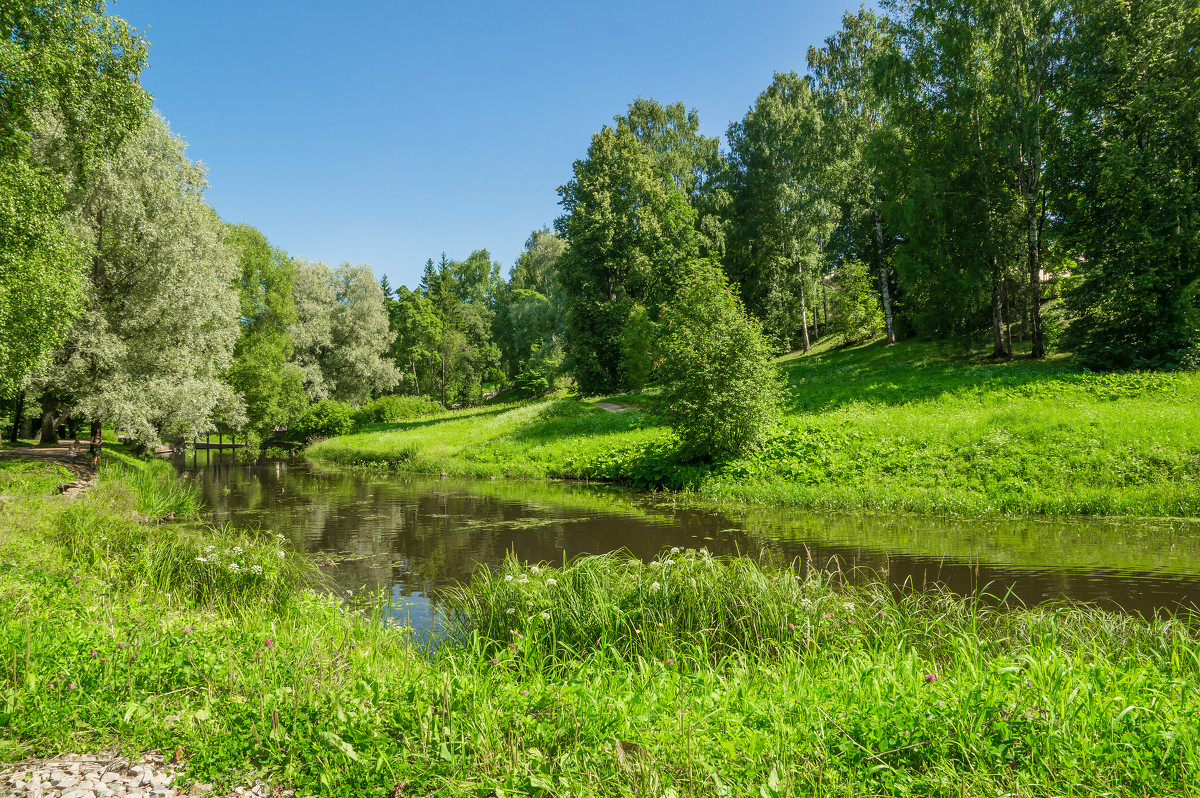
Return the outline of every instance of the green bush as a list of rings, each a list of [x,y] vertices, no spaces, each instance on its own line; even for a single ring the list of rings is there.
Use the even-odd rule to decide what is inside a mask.
[[[432,414],[441,410],[440,406],[433,403],[428,397],[407,395],[386,395],[371,401],[354,412],[354,421],[357,426],[373,423],[391,423]]]
[[[323,400],[312,405],[303,413],[295,426],[304,438],[329,437],[347,434],[353,431],[355,427],[352,408],[347,404],[334,400]]]
[[[842,265],[837,278],[838,289],[830,294],[832,317],[830,325],[831,332],[842,336],[845,344],[855,344],[867,341],[874,337],[884,325],[875,282],[867,265],[859,261],[848,261]]]
[[[741,302],[718,267],[700,267],[679,291],[673,303],[662,307],[661,333],[656,346],[655,369],[664,386],[651,411],[676,432],[685,458],[702,459],[747,452],[757,447],[779,416],[780,378],[772,362],[770,346],[757,322],[747,317]]]

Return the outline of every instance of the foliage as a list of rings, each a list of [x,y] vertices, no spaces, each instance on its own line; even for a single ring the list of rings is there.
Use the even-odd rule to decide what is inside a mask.
[[[371,401],[359,408],[354,414],[355,427],[373,423],[391,423],[432,414],[441,410],[428,397],[414,396],[386,395]]]
[[[651,320],[649,312],[642,305],[635,305],[630,312],[622,330],[620,339],[621,351],[621,369],[624,376],[623,387],[639,393],[643,390],[653,371],[652,350],[655,341],[656,325]]]
[[[1075,35],[1069,43],[1059,88],[1067,123],[1050,161],[1056,213],[1069,248],[1078,256],[1070,267],[1078,286],[1064,297],[1073,317],[1067,343],[1091,366],[1104,368],[1196,366],[1200,344],[1200,219],[1195,210],[1200,186],[1200,142],[1197,111],[1200,106],[1200,71],[1195,54],[1200,43],[1200,16],[1194,6],[1157,0],[1133,4],[1100,0],[1078,2]]]
[[[70,211],[76,231],[95,246],[83,311],[50,368],[38,377],[44,407],[112,423],[142,442],[154,442],[162,436],[191,435],[209,428],[214,417],[236,427],[245,422],[243,404],[224,380],[238,333],[238,299],[232,288],[238,270],[232,253],[223,243],[226,227],[201,197],[206,184],[204,169],[186,158],[182,142],[157,115],[147,118],[113,158],[97,164],[73,190]],[[64,128],[46,129],[52,142],[67,134]]]
[[[564,214],[555,221],[556,229],[570,247],[558,261],[559,279],[567,296],[568,316],[566,343],[567,365],[584,393],[596,394],[611,390],[622,383],[620,335],[635,302],[655,308],[674,293],[698,251],[693,210],[682,192],[664,182],[656,161],[623,123],[615,129],[606,127],[593,136],[586,160],[575,161],[573,179],[559,189]]]
[[[654,404],[654,415],[670,426],[679,438],[682,451],[689,457],[704,459],[743,454],[756,448],[778,418],[779,382],[769,346],[758,323],[748,318],[742,305],[722,273],[715,266],[697,268],[672,301],[662,311],[661,334],[656,344],[656,373],[663,387]]]
[[[241,273],[237,285],[240,303],[241,334],[234,348],[234,358],[228,376],[229,382],[238,392],[246,406],[248,421],[258,435],[268,435],[276,425],[285,425],[297,418],[307,404],[300,368],[290,362],[294,349],[287,329],[297,321],[297,311],[292,292],[295,275],[295,266],[285,252],[271,245],[259,231],[247,225],[230,226],[226,242],[236,252]]]
[[[355,429],[354,411],[348,404],[334,400],[328,399],[319,401],[309,406],[295,423],[294,428],[304,438],[309,439],[344,435]]]
[[[294,293],[298,318],[289,329],[295,348],[294,361],[302,371],[305,387],[311,400],[333,398],[343,402],[358,403],[395,386],[400,378],[393,362],[384,358],[395,336],[389,325],[389,318],[382,290],[368,265],[343,263],[335,271],[323,263],[297,258]]]
[[[64,228],[58,215],[63,199],[62,192],[50,177],[37,171],[23,160],[0,161],[0,218],[0,396],[13,393],[24,376],[46,366],[79,314],[84,298],[82,284],[88,249],[84,243]]]
[[[874,337],[882,327],[883,320],[873,282],[867,266],[860,261],[851,261],[842,265],[837,278],[837,289],[830,294],[831,316],[830,326],[833,333],[839,335],[846,344],[862,343]]]

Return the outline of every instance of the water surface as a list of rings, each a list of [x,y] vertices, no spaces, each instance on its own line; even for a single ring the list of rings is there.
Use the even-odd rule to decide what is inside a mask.
[[[881,578],[898,587],[943,584],[959,594],[1011,595],[1029,604],[1070,598],[1144,614],[1200,606],[1200,525],[1178,521],[1109,521],[1060,519],[951,519],[922,516],[802,513],[776,509],[726,513],[689,506],[663,494],[642,494],[609,487],[528,481],[446,480],[355,471],[326,471],[300,459],[243,464],[217,452],[197,452],[175,458],[177,467],[191,475],[214,519],[287,536],[297,548],[318,554],[324,570],[343,591],[389,589],[398,612],[422,630],[436,622],[436,590],[467,578],[479,564],[497,565],[511,551],[524,561],[557,563],[584,554],[624,550],[647,561],[669,547],[706,547],[714,554],[764,555]]]

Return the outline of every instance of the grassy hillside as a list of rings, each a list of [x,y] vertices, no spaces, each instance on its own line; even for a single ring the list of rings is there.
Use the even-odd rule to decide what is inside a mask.
[[[341,464],[369,464],[423,473],[482,476],[602,479],[692,492],[703,497],[780,504],[817,509],[863,509],[974,514],[1003,513],[1156,516],[1200,515],[1200,422],[1194,409],[1200,396],[1200,375],[1181,373],[1090,374],[1063,358],[998,362],[938,344],[906,343],[888,347],[876,343],[851,349],[820,349],[779,362],[788,384],[786,417],[762,450],[750,456],[709,464],[680,463],[670,430],[653,424],[643,413],[610,414],[585,402],[564,398],[456,412],[328,440],[309,448],[311,458]]]

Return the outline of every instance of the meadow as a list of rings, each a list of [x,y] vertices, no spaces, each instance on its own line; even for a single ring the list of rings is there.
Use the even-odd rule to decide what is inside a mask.
[[[1200,638],[1191,616],[1143,620],[1079,606],[1027,608],[848,583],[844,575],[792,564],[668,549],[649,564],[612,554],[556,564],[506,561],[442,597],[456,630],[434,648],[417,647],[376,597],[336,595],[283,534],[208,526],[197,519],[194,494],[161,463],[105,467],[98,487],[70,503],[31,486],[9,498],[0,548],[0,760],[85,751],[180,751],[188,777],[227,788],[252,778],[321,795],[998,795],[1186,795],[1200,764]],[[168,508],[175,520],[147,520]]]
[[[878,343],[843,350],[820,345],[812,353],[779,361],[786,387],[785,417],[759,452],[706,464],[681,460],[671,431],[643,412],[608,413],[578,398],[558,396],[539,401],[453,411],[415,421],[370,425],[359,433],[316,442],[306,453],[319,462],[458,476],[607,480],[647,489],[669,489],[712,500],[827,510],[900,511],[963,515],[1032,514],[1191,517],[1200,514],[1200,417],[1193,410],[1200,398],[1200,375],[1189,373],[1091,373],[1062,356],[1041,361],[995,361],[943,344],[912,342],[886,347]],[[630,404],[653,402],[649,397],[617,397]]]

